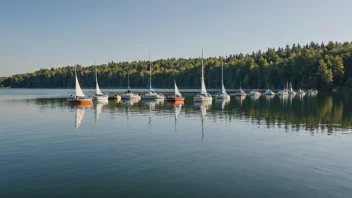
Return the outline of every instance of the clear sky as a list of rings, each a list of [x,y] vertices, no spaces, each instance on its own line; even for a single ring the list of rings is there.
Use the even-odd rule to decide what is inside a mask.
[[[203,46],[205,57],[212,56],[223,56],[241,52],[246,53],[254,51],[296,43],[306,44],[312,41],[320,42],[337,41],[352,41],[352,0],[228,0],[220,1],[210,0],[126,0],[122,1],[94,0],[62,0],[58,1],[46,0],[0,0],[0,76],[7,76],[18,73],[32,72],[41,68],[57,67],[77,64],[81,64],[85,66],[93,64],[95,60],[99,64],[110,62],[141,60],[148,59],[148,53],[151,52],[153,60],[160,58],[177,57],[199,57]]]

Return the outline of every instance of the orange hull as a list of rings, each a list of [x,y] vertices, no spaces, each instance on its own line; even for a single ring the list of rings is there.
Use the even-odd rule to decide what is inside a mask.
[[[74,100],[76,101],[71,101],[72,105],[75,106],[87,106],[88,107],[93,105],[91,104],[93,104],[91,100]]]
[[[184,105],[184,101],[183,100],[181,101],[173,101],[172,100],[171,105],[180,105],[178,104]]]
[[[172,101],[176,102],[179,101],[184,101],[184,100],[183,96],[182,98],[178,98],[174,97],[173,96]]]

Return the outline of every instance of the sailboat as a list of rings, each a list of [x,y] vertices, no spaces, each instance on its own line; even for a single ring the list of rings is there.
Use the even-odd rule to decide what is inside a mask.
[[[216,99],[229,100],[230,100],[230,96],[228,95],[224,86],[223,79],[223,62],[222,64],[222,69],[221,82],[222,90],[221,88],[221,93],[217,94],[215,97]]]
[[[241,88],[241,81],[240,84],[240,88],[237,92],[232,95],[236,96],[246,96],[246,94]]]
[[[264,95],[270,95],[268,96],[275,95],[275,92],[274,92],[269,89],[269,85],[268,84],[268,88],[265,92]]]
[[[279,90],[278,95],[288,95],[289,91],[288,93],[288,81],[287,84],[286,88],[282,89],[284,90]]]
[[[208,93],[207,93],[204,80],[204,72],[203,55],[203,47],[202,50],[202,60],[201,64],[202,62],[201,78],[201,93],[198,95],[194,97],[194,102],[211,101],[212,101],[212,98],[210,94]]]
[[[308,92],[308,95],[313,96],[317,94],[318,94],[318,90],[314,89],[310,89]]]
[[[142,98],[143,99],[164,99],[164,96],[155,92],[152,88],[151,81],[152,83],[151,76],[152,71],[151,69],[152,65],[150,56],[150,52],[149,54],[150,70],[150,77],[149,81],[150,79],[149,86],[149,92],[143,95]]]
[[[93,97],[94,100],[101,101],[107,101],[109,96],[102,93],[99,87],[97,77],[97,70],[95,65],[95,72],[96,88],[96,92]]]
[[[256,97],[261,95],[261,94],[257,89],[253,89],[252,91],[251,89],[250,95]]]
[[[302,83],[302,89],[301,87],[298,91],[298,94],[303,97],[306,93],[305,92],[303,89],[303,81]]]
[[[292,88],[292,84],[290,81],[290,87],[288,91],[288,94],[292,95],[296,95],[296,93]]]
[[[68,102],[74,103],[82,105],[91,105],[92,103],[92,99],[84,95],[84,94],[79,84],[77,76],[76,67],[75,68],[75,96],[72,96],[72,95],[68,98]]]
[[[129,79],[129,71],[128,73],[128,87],[127,91],[123,94],[121,96],[122,99],[129,99],[133,100],[131,99],[137,100],[142,98],[138,95],[139,94],[133,92],[133,91],[130,90]]]
[[[180,101],[184,101],[184,99],[181,94],[179,90],[178,89],[177,84],[176,86],[176,82],[174,82],[175,89],[174,92],[175,90],[174,96],[171,97],[170,100],[176,102]]]

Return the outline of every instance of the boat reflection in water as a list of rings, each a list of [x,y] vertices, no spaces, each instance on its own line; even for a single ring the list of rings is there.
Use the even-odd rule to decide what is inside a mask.
[[[71,106],[75,108],[75,128],[77,131],[80,126],[82,122],[85,112],[87,108],[91,108],[92,106],[92,104],[87,104],[83,105],[83,104],[76,103]]]
[[[202,102],[195,102],[194,104],[194,108],[196,109],[200,109],[201,111],[201,121],[202,137],[202,141],[204,138],[204,121],[208,108],[209,110],[212,104],[212,101],[204,101]]]
[[[164,104],[164,99],[153,99],[151,100],[144,100],[143,103],[144,105],[148,106],[149,110],[149,120],[148,125],[149,123],[149,128],[150,136],[152,131],[151,129],[152,125],[151,126],[152,122],[151,115],[152,115],[152,111],[155,111],[155,106],[158,105]]]
[[[184,106],[184,101],[174,101],[176,102],[171,102],[170,105],[172,105],[174,108],[175,124],[175,133],[176,131],[176,126],[179,115],[182,109],[183,104]]]
[[[140,97],[138,98],[134,98],[126,99],[122,99],[122,103],[127,106],[133,106],[133,105],[138,103],[141,99]]]
[[[217,99],[216,101],[216,105],[218,108],[219,106],[221,110],[224,110],[226,105],[228,105],[230,102],[230,98],[226,98],[228,99]]]
[[[264,99],[265,97],[266,101],[269,101],[273,99],[274,97],[275,99],[275,95],[264,95]]]
[[[238,101],[239,102],[241,107],[242,107],[243,100],[245,100],[246,96],[235,96],[236,101]]]
[[[108,105],[109,101],[108,103],[108,100],[101,100],[99,101],[95,101],[93,104],[94,110],[95,124],[97,123],[98,119],[99,119],[101,114],[103,110],[103,107]]]
[[[157,116],[162,116],[169,115],[171,111],[175,119],[171,124],[177,123],[179,128],[181,122],[179,118],[182,114],[188,117],[198,117],[200,113],[204,123],[205,116],[211,114],[212,121],[223,120],[230,123],[235,120],[256,121],[257,126],[264,125],[269,128],[274,126],[283,127],[287,130],[297,131],[304,130],[314,133],[318,132],[327,131],[330,133],[337,131],[349,131],[352,127],[352,113],[350,102],[351,95],[326,94],[321,93],[314,97],[301,97],[292,95],[270,96],[262,96],[254,102],[252,99],[244,99],[240,97],[235,97],[235,101],[228,103],[224,101],[219,102],[215,100],[216,107],[209,111],[211,102],[199,102],[193,103],[190,96],[184,103],[169,103],[173,105],[162,105],[164,100],[151,100],[135,105],[139,100],[122,100],[123,104],[115,105],[113,104],[106,107],[102,104],[94,104],[94,111],[88,111],[89,113],[94,112],[96,120],[107,119],[99,114],[103,111],[108,111],[115,115],[121,115],[121,112],[130,117],[128,113],[134,112],[134,115],[148,123],[148,113],[150,126],[154,110]],[[25,101],[28,103],[33,103],[37,105],[42,109],[67,108],[61,105],[64,99],[34,99]],[[72,108],[75,112],[75,126],[76,130],[81,127],[83,118],[90,105],[77,105]],[[188,109],[193,106],[195,111]],[[183,114],[180,113],[182,108]]]

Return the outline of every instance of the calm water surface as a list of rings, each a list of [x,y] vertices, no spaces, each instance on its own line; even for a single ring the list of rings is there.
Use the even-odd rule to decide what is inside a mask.
[[[352,197],[352,111],[351,94],[320,94],[314,97],[306,97],[282,98],[278,97],[240,98],[231,97],[231,102],[213,101],[213,104],[193,104],[192,94],[188,94],[184,105],[173,105],[166,101],[113,101],[86,106],[71,106],[63,99],[71,94],[74,90],[62,90],[0,89],[0,197],[8,198],[28,197],[206,197]]]

